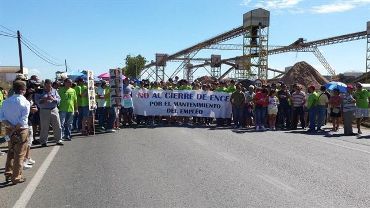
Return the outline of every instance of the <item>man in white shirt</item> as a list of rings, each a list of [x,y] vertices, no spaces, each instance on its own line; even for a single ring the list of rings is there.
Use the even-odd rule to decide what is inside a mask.
[[[28,143],[29,126],[28,125],[28,118],[30,111],[30,102],[23,96],[26,92],[26,83],[22,81],[15,81],[13,84],[14,95],[5,100],[2,107],[0,111],[0,119],[6,126],[6,130],[7,134],[10,138],[10,141],[8,143],[8,153],[5,168],[4,174],[7,182],[11,180],[13,184],[22,183],[26,180],[22,177],[23,162],[26,154]]]

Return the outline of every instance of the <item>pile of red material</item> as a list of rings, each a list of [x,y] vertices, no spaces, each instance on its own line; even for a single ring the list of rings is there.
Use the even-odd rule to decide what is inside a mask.
[[[297,83],[301,85],[305,88],[312,85],[316,87],[320,87],[320,86],[325,84],[329,81],[323,77],[318,71],[309,64],[303,61],[295,64],[280,80],[289,86],[294,84]]]

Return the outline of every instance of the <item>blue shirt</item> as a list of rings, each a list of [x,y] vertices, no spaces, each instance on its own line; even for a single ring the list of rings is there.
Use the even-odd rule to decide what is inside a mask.
[[[57,107],[59,105],[60,101],[60,97],[58,93],[55,89],[52,88],[50,92],[43,91],[41,94],[36,94],[35,97],[35,101],[39,108],[42,109],[53,109]],[[41,104],[40,102],[42,98],[45,98],[49,96],[49,95],[53,97],[54,99],[54,101],[52,102],[44,102]]]
[[[15,94],[14,95],[5,100],[4,100],[2,108],[0,110],[0,120],[3,121],[7,121],[14,126],[18,125],[18,124],[23,128],[28,128],[28,118],[30,111],[30,103],[23,95]]]

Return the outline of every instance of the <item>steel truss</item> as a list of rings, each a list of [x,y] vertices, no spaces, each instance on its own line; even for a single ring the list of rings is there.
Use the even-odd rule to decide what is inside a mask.
[[[366,73],[370,71],[370,34],[367,34],[367,47],[366,62]]]
[[[335,73],[317,47],[322,46],[358,40],[367,38],[366,70],[370,72],[370,34],[367,34],[367,31],[358,32],[309,42],[298,42],[297,44],[293,44],[289,46],[270,48],[267,51],[268,41],[263,39],[259,43],[266,41],[266,44],[262,44],[262,46],[266,45],[266,47],[250,48],[249,53],[244,48],[244,44],[220,44],[220,43],[237,37],[247,33],[250,28],[246,28],[241,26],[202,42],[180,51],[168,56],[168,61],[181,61],[181,64],[169,78],[175,77],[180,71],[185,69],[188,64],[192,61],[205,61],[200,68],[210,64],[209,59],[194,59],[194,56],[202,49],[233,50],[243,50],[243,56],[236,57],[222,60],[222,63],[229,62],[233,62],[240,57],[249,58],[251,59],[251,67],[254,65],[266,66],[259,69],[260,70],[254,70],[259,78],[267,75],[267,65],[268,59],[263,52],[268,51],[268,55],[290,52],[304,52],[308,47],[307,52],[313,52],[314,54],[328,71],[333,76]],[[154,63],[150,63],[145,66],[141,74],[141,76],[148,73],[148,78],[153,78],[153,73],[155,78],[167,76],[164,72],[164,69],[153,69]],[[252,50],[256,50],[257,54],[261,53],[263,59],[254,62],[253,57],[257,55]],[[225,77],[233,69],[229,69],[219,77],[221,78]],[[215,75],[219,73],[219,69],[211,70],[211,74]],[[184,73],[184,75],[194,73],[194,71]],[[243,43],[247,37],[244,36]]]

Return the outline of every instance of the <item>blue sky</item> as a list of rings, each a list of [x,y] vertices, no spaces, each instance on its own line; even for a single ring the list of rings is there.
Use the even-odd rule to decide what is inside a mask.
[[[67,59],[69,66],[74,70],[92,69],[98,74],[106,71],[110,68],[123,67],[124,57],[128,54],[135,55],[140,54],[146,57],[149,61],[154,59],[154,53],[172,53],[231,29],[242,25],[242,15],[252,9],[261,7],[271,11],[269,45],[287,45],[302,37],[309,41],[366,30],[366,22],[370,20],[370,0],[268,0],[168,0],[69,0],[58,1],[48,0],[0,0],[0,24],[14,30],[20,30],[25,37],[52,56],[56,58],[55,62],[62,63]],[[339,44],[319,48],[331,65],[338,73],[346,71],[365,71],[366,40],[360,40],[352,42]],[[269,57],[269,68],[283,69],[303,59],[318,69],[321,73],[326,74],[325,70],[312,54],[300,53],[286,53]],[[55,71],[65,69],[48,64],[23,47],[24,65],[34,73],[38,74],[43,78],[53,78]],[[18,56],[16,39],[0,36],[0,65],[18,65]],[[220,51],[203,51],[197,56],[207,58],[212,54],[221,54],[223,58],[241,55],[241,51],[228,52]],[[167,73],[171,74],[177,65],[172,62],[167,68]],[[229,43],[242,43],[242,38],[230,40]],[[205,70],[199,69],[196,75],[198,76],[206,74]]]

